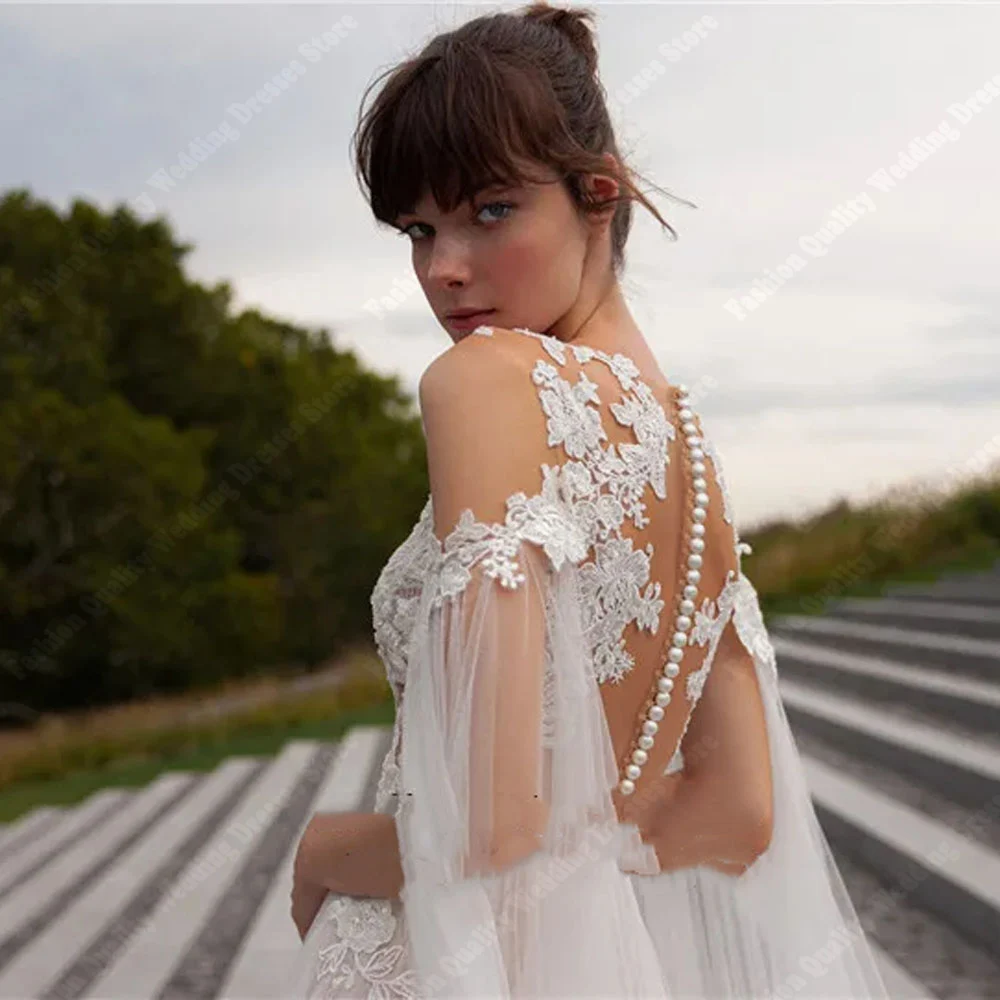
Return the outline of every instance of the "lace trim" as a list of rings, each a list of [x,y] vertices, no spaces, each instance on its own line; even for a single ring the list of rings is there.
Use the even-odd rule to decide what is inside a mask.
[[[392,554],[384,566],[370,595],[374,638],[378,652],[384,664],[398,704],[404,681],[413,629],[419,609],[424,582],[435,565],[438,547],[431,528],[433,521],[429,496],[418,519],[408,537]]]
[[[516,558],[522,542],[529,541],[542,547],[556,571],[568,560],[576,564],[586,556],[588,546],[585,534],[573,519],[559,495],[558,470],[545,465],[543,469],[544,482],[541,494],[529,497],[520,491],[506,499],[507,511],[504,523],[487,524],[476,519],[470,509],[463,510],[455,526],[440,545],[431,583],[433,590],[431,605],[438,606],[446,600],[463,592],[471,579],[471,568],[480,563],[486,575],[498,579],[504,587],[515,588],[525,581]]]
[[[639,530],[649,524],[643,497],[647,482],[660,499],[665,499],[669,441],[677,435],[664,410],[630,358],[581,345],[567,345],[556,338],[518,327],[515,331],[537,338],[551,359],[564,366],[570,349],[580,363],[600,359],[614,374],[623,392],[622,400],[608,405],[618,423],[632,429],[636,443],[602,446],[608,436],[602,424],[598,386],[581,371],[575,384],[561,377],[556,367],[539,358],[531,373],[547,423],[549,446],[562,446],[569,460],[557,466],[542,465],[543,483],[540,494],[528,499],[523,492],[508,498],[505,524],[484,525],[467,509],[441,547],[441,572],[432,601],[433,605],[462,592],[471,577],[470,567],[482,561],[485,572],[510,588],[524,582],[515,558],[519,544],[526,540],[542,545],[557,570],[566,559],[581,565],[585,626],[593,652],[594,671],[599,682],[618,682],[634,667],[634,660],[620,639],[628,622],[654,633],[658,628],[662,610],[661,583],[649,581],[652,544],[636,550],[620,529],[627,516]],[[493,329],[482,325],[474,334],[493,336]],[[593,549],[593,559],[583,562]]]
[[[692,641],[701,645],[710,644],[700,668],[687,676],[686,697],[693,705],[672,758],[665,767],[663,774],[672,774],[685,768],[681,745],[713,665],[718,645],[725,628],[731,618],[742,644],[755,660],[762,662],[775,683],[778,679],[775,652],[767,631],[760,608],[758,595],[750,580],[741,572],[730,570],[729,576],[716,601],[704,600],[701,610],[695,612],[695,623],[691,632]]]
[[[401,904],[397,901],[362,897],[330,896],[316,919],[322,923],[310,933],[325,934],[331,942],[319,948],[313,986],[309,995],[316,1000],[350,997],[363,997],[367,1000],[417,1000],[427,995],[419,989],[419,978],[411,968]]]

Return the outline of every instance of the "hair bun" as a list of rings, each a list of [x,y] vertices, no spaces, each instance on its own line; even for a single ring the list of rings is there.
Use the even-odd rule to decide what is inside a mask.
[[[591,72],[596,73],[598,68],[598,55],[591,26],[594,18],[594,12],[588,8],[565,8],[553,6],[542,0],[538,0],[522,10],[521,15],[526,19],[549,25],[563,34],[584,57]]]

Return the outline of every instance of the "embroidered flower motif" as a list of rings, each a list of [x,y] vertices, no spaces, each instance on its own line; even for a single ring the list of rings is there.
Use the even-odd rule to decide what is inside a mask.
[[[320,992],[309,996],[323,997],[340,996],[347,990],[355,990],[360,985],[364,992],[355,994],[373,1000],[419,1000],[424,994],[419,988],[416,973],[409,968],[407,943],[394,910],[398,904],[382,899],[341,896],[331,896],[317,917],[323,924],[309,933],[324,934],[331,942],[319,948],[314,983]]]

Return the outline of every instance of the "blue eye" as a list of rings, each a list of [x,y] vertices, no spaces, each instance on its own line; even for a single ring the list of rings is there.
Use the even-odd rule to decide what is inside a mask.
[[[480,209],[477,216],[488,209],[499,207],[508,210],[508,214],[515,206],[510,203],[499,201],[495,201],[493,202],[485,203]],[[503,218],[507,217],[506,213]]]
[[[495,201],[482,204],[475,216],[478,220],[485,211],[499,209],[504,212],[498,219],[495,215],[492,219],[483,219],[484,222],[495,222],[506,218],[516,208],[514,204],[502,201]],[[424,227],[431,230],[425,223],[413,222],[404,227],[398,227],[397,231],[398,235],[410,238],[411,242],[416,242],[426,237],[418,236],[410,231],[415,227]]]

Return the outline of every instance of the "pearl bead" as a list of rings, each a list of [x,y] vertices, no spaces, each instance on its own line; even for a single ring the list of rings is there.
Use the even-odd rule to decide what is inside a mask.
[[[687,632],[692,626],[703,560],[702,553],[706,550],[705,525],[710,498],[706,473],[704,438],[700,435],[694,412],[689,405],[686,386],[679,384],[677,400],[682,431],[688,450],[694,493],[690,517],[691,536],[687,558],[686,581],[679,604],[671,646],[659,677],[654,702],[648,708],[637,743],[619,786],[621,793],[630,796],[635,790],[635,782],[641,775],[642,766],[648,762],[648,752],[653,746],[659,723],[665,716],[665,707],[671,703],[673,689],[688,640]]]
[[[682,383],[678,383],[676,387],[680,394],[685,395],[689,392],[686,384]]]

